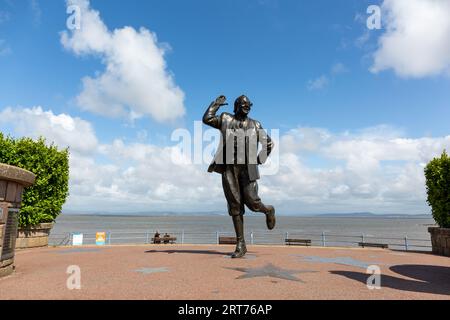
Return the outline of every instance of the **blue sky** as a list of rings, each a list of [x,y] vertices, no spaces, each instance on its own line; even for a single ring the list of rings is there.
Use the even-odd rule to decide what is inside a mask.
[[[56,116],[63,114],[88,123],[99,147],[88,156],[99,164],[115,166],[117,175],[123,175],[129,168],[125,160],[114,159],[103,150],[119,139],[127,145],[170,147],[170,133],[177,128],[193,129],[193,121],[200,120],[206,106],[219,94],[225,94],[231,102],[243,92],[255,102],[251,115],[263,123],[264,127],[279,129],[284,142],[297,135],[306,139],[305,130],[315,137],[319,131],[333,138],[317,149],[303,150],[301,146],[290,149],[309,170],[352,170],[350,159],[332,152],[334,145],[352,138],[356,141],[393,141],[397,139],[410,139],[420,144],[421,139],[436,139],[425,143],[436,147],[424,156],[420,147],[411,147],[422,156],[377,158],[377,165],[385,174],[391,167],[384,165],[394,159],[397,170],[404,170],[409,162],[418,166],[448,144],[450,109],[450,45],[445,33],[438,39],[422,48],[420,35],[399,34],[391,28],[395,21],[410,27],[417,22],[405,20],[404,15],[422,10],[420,0],[413,0],[408,4],[403,0],[404,8],[389,1],[361,0],[327,1],[268,0],[226,1],[197,0],[193,1],[113,1],[91,0],[88,9],[98,11],[100,19],[110,32],[129,26],[139,33],[141,26],[157,35],[157,46],[167,50],[163,56],[166,66],[165,72],[172,77],[175,86],[182,91],[184,114],[167,121],[158,121],[151,112],[132,121],[123,116],[113,117],[93,111],[95,107],[85,108],[77,99],[83,91],[83,77],[94,79],[105,72],[108,59],[104,52],[92,50],[77,54],[74,47],[63,45],[61,32],[72,33],[66,26],[66,1],[20,1],[0,0],[0,112],[8,107],[21,112],[37,106]],[[269,199],[291,211],[289,206],[305,206],[305,211],[370,211],[382,212],[391,211],[389,206],[376,206],[383,191],[378,190],[372,208],[365,209],[357,202],[331,202],[325,207],[313,206],[323,200],[324,194],[313,201],[296,199],[294,195],[306,191],[302,185],[288,200],[269,195]],[[71,141],[39,127],[33,131],[25,124],[19,128],[0,120],[0,129],[14,135],[36,135],[48,133],[48,137],[57,141]],[[372,4],[383,6],[382,30],[367,30],[367,7]],[[405,213],[413,206],[416,213],[425,211],[423,190],[417,190],[421,197],[415,205],[398,200],[392,207],[394,212]],[[170,206],[170,200],[151,198],[148,203],[157,202],[160,210],[180,208]],[[393,171],[384,183],[399,183],[405,171]],[[69,200],[68,209],[89,210],[81,205],[81,192],[79,200]],[[91,205],[110,210],[101,204],[108,196],[103,195],[96,198],[91,196]],[[446,29],[445,22],[440,22],[439,14],[429,10],[437,16],[432,30]],[[377,55],[384,67],[378,72],[370,72]],[[352,189],[351,183],[333,180],[330,191],[345,185]],[[434,51],[420,56],[408,53],[410,41],[412,49]],[[199,210],[202,206],[200,200],[190,203],[189,210]],[[399,42],[399,48],[392,49],[392,41],[381,42],[384,36]],[[403,59],[388,55],[405,49]],[[282,194],[281,181],[270,181],[270,186],[277,186]],[[444,12],[449,8],[447,0],[439,0]],[[286,175],[302,177],[306,174],[300,170]],[[438,66],[425,59],[442,58]],[[113,188],[114,182],[104,182],[103,188]],[[373,174],[364,172],[358,171],[359,178]],[[220,182],[217,178],[211,183],[220,189]],[[140,210],[147,205],[145,201],[135,208]],[[149,179],[148,184],[163,183]],[[345,175],[344,180],[353,175],[353,171]],[[125,110],[133,110],[133,106],[125,106]],[[207,209],[217,208],[216,203]],[[358,186],[370,184],[369,180]],[[331,201],[329,192],[326,201]]]

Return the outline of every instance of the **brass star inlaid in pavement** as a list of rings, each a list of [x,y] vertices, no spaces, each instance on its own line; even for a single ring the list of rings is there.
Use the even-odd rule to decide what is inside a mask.
[[[266,265],[258,268],[244,268],[240,267],[236,268],[226,268],[228,269],[242,272],[246,273],[236,278],[237,279],[241,279],[261,277],[269,277],[276,278],[304,283],[304,281],[294,276],[294,274],[305,273],[314,273],[318,271],[304,270],[296,270],[282,269],[270,263]]]

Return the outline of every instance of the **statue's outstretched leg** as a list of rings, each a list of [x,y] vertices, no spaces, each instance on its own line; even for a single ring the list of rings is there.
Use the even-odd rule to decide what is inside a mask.
[[[236,234],[237,242],[236,248],[234,253],[233,253],[231,257],[234,258],[240,258],[244,256],[245,255],[247,251],[244,236],[244,222],[243,215],[239,215],[237,216],[232,216],[234,226]]]
[[[275,229],[274,228],[276,223],[275,212],[275,208],[273,207],[274,206],[268,205],[265,213],[266,215],[266,224],[269,230]]]
[[[255,212],[263,212],[266,216],[266,224],[268,229],[270,230],[274,229],[276,223],[275,212],[275,208],[270,205],[266,205],[263,203],[258,195],[258,185],[256,181],[245,183],[245,187],[243,189],[245,204],[249,209]]]

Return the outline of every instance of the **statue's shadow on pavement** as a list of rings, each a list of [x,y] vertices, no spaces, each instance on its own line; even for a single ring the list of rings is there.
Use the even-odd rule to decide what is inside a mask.
[[[381,287],[405,291],[446,295],[450,295],[450,267],[427,265],[397,265],[389,268],[392,271],[398,274],[415,280],[399,278],[383,274],[381,276]],[[369,274],[349,271],[330,271],[330,273],[343,276],[353,280],[359,281],[366,284]]]

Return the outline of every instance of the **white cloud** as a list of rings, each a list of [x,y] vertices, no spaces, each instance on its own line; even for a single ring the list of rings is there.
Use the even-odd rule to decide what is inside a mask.
[[[105,156],[117,163],[125,164],[120,175],[116,177],[117,185],[126,186],[126,190],[130,196],[149,200],[153,198],[160,200],[170,200],[171,205],[181,204],[187,202],[197,202],[206,201],[209,197],[209,192],[216,189],[213,184],[208,184],[212,177],[208,176],[201,166],[183,163],[178,164],[172,163],[172,152],[179,147],[161,147],[147,144],[137,143],[126,144],[121,140],[115,140],[112,144],[102,146],[99,151]]]
[[[78,55],[93,55],[101,58],[105,66],[105,71],[93,78],[88,76],[82,79],[83,89],[77,98],[77,103],[82,109],[103,115],[115,117],[121,117],[126,116],[133,119],[145,116],[150,116],[160,122],[171,121],[184,115],[184,93],[175,83],[172,75],[168,70],[164,58],[165,50],[164,46],[159,44],[155,34],[144,28],[137,30],[129,26],[110,31],[101,19],[99,12],[92,9],[88,0],[67,0],[68,5],[78,5],[81,11],[81,29],[61,32],[61,42],[66,49],[71,51]]]
[[[345,73],[349,72],[349,70],[343,63],[339,62],[338,62],[331,66],[329,73],[320,76],[315,79],[311,80],[308,81],[307,85],[307,89],[311,91],[316,90],[321,90],[328,86],[331,81],[331,80],[335,80],[336,77]]]
[[[316,90],[320,90],[324,88],[328,85],[329,81],[328,77],[324,75],[321,75],[321,76],[313,80],[309,80],[308,83],[307,87],[309,91]]]
[[[279,213],[307,213],[372,211],[382,213],[429,213],[426,201],[423,168],[428,161],[441,153],[444,148],[450,150],[450,137],[436,137],[408,138],[404,132],[397,128],[383,125],[351,132],[331,132],[324,128],[299,127],[291,130],[280,138],[280,166],[278,174],[271,176],[263,176],[259,183],[261,196],[264,202],[275,204]],[[160,146],[139,142],[128,142],[119,138],[108,144],[99,144],[91,124],[85,120],[44,110],[40,107],[26,109],[20,108],[5,108],[0,111],[0,129],[18,136],[25,135],[35,137],[43,135],[61,147],[70,146],[70,196],[65,208],[82,211],[119,211],[123,212],[144,211],[208,211],[212,210],[227,212],[219,174],[206,173],[206,165],[195,165],[185,162],[173,163],[172,152],[180,153],[179,146]]]
[[[379,126],[354,132],[332,133],[322,128],[303,128],[293,129],[281,138],[280,171],[278,175],[265,177],[262,181],[273,196],[286,211],[295,207],[302,212],[332,212],[371,211],[389,213],[429,213],[426,203],[424,174],[423,173],[424,164],[441,153],[444,148],[450,149],[450,136],[438,138],[405,138],[401,130],[387,126]]]
[[[402,136],[401,130],[384,126],[354,132],[333,133],[323,128],[296,128],[280,138],[280,169],[277,175],[263,177],[260,183],[261,196],[266,203],[274,203],[282,213],[307,213],[369,211],[388,213],[429,213],[426,203],[423,168],[425,163],[441,153],[444,148],[450,149],[450,137],[413,139]],[[170,153],[178,147],[163,147],[140,143],[127,143],[119,139],[110,144],[99,146],[98,152],[103,158],[108,159],[108,165],[100,164],[93,161],[74,170],[76,177],[88,177],[92,180],[75,183],[74,188],[89,190],[82,199],[76,191],[73,200],[84,199],[71,202],[76,208],[79,204],[109,208],[113,204],[119,208],[129,206],[127,210],[147,208],[151,210],[178,210],[199,211],[216,210],[227,212],[219,175],[206,173],[206,167],[183,163],[173,164]],[[87,167],[91,174],[84,174]]]
[[[117,138],[113,143],[99,146],[96,155],[102,157],[108,163],[99,163],[93,155],[89,157],[77,156],[71,157],[71,195],[66,207],[72,210],[131,212],[136,211],[193,211],[222,210],[226,213],[226,205],[220,185],[220,177],[209,174],[202,167],[189,164],[174,164],[171,160],[171,153],[175,147],[161,147],[153,145],[140,143],[127,143]]]
[[[87,121],[64,114],[55,114],[51,111],[44,111],[41,107],[25,108],[15,108],[7,107],[0,111],[0,130],[15,136],[27,136],[35,138],[43,135],[49,142],[53,142],[61,148],[70,147],[70,196],[65,207],[74,210],[86,210],[90,211],[107,210],[113,211],[122,210],[132,211],[141,210],[205,210],[212,209],[211,205],[220,203],[219,208],[225,208],[220,185],[220,176],[208,174],[204,167],[187,164],[172,164],[172,154],[178,147],[162,147],[141,143],[126,143],[118,138],[110,144],[99,144],[91,124]],[[202,208],[201,204],[208,202],[209,208]]]
[[[41,106],[30,108],[14,108],[8,107],[0,111],[0,125],[5,127],[9,125],[14,125],[13,134],[21,136],[28,136],[34,138],[41,136],[45,137],[48,141],[52,141],[61,148],[65,148],[70,146],[71,152],[75,152],[83,154],[90,153],[96,149],[98,142],[93,129],[90,123],[79,118],[75,118],[65,114],[56,115],[51,111],[44,111]]]
[[[341,74],[346,73],[349,71],[346,66],[342,63],[338,62],[340,63],[337,63],[332,66],[331,73],[333,75],[337,75]]]
[[[418,78],[442,74],[450,74],[450,0],[384,0],[382,8],[382,18],[386,31],[379,39],[378,48],[374,54],[374,61],[371,71],[375,73],[392,68],[398,76]]]
[[[313,152],[317,152],[320,146],[324,143],[331,138],[331,134],[327,130],[319,128],[301,127],[300,128],[292,129],[285,135],[281,137],[280,147],[282,152],[291,152],[298,153]]]

